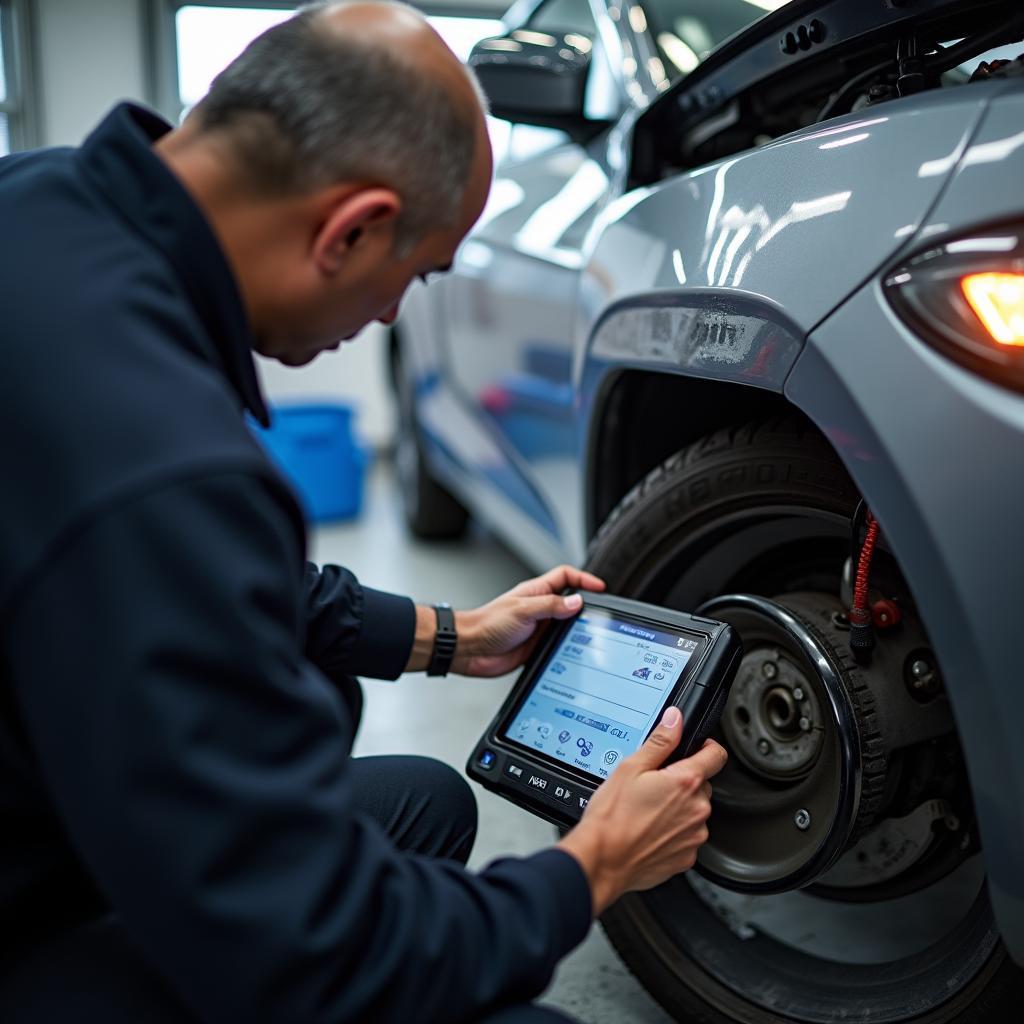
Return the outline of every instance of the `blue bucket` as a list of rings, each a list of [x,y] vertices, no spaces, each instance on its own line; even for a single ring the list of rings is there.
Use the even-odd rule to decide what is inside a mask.
[[[265,429],[254,424],[254,432],[297,492],[309,521],[318,523],[356,518],[361,510],[365,471],[369,460],[367,452],[353,436],[354,409],[344,404],[320,403],[278,406],[271,409],[271,428]]]

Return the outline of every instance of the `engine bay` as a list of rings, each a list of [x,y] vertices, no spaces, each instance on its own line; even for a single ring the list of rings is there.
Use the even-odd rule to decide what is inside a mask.
[[[996,60],[991,52],[1024,41],[1024,15],[1016,3],[996,2],[971,5],[890,0],[882,5],[823,5],[791,4],[729,40],[639,118],[634,133],[629,187],[641,186],[766,143],[828,119],[929,90],[960,87],[997,78],[1024,76],[1024,50],[1001,50]]]

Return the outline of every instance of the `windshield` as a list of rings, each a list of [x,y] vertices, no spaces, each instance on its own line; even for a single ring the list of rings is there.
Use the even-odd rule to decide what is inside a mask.
[[[643,6],[624,4],[634,29],[642,31],[644,22],[655,41],[669,82],[691,72],[722,42],[768,12],[784,6],[786,0],[643,0]]]

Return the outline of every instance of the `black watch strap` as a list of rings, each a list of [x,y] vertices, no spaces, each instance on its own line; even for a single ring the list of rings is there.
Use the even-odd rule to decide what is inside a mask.
[[[427,676],[443,676],[447,674],[451,667],[457,644],[457,637],[454,613],[450,604],[443,603],[434,606],[437,622],[436,634],[430,662],[427,671]]]

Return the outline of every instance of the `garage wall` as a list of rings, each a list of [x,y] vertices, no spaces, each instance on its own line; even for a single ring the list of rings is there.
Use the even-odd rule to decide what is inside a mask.
[[[36,0],[34,8],[36,79],[40,90],[41,140],[42,145],[76,145],[115,100],[128,97],[142,99],[146,92],[143,41],[143,7],[135,0]]]
[[[34,58],[41,145],[77,145],[114,102],[126,98],[147,101],[151,90],[146,39],[148,9],[144,0],[34,0]],[[388,445],[393,435],[391,399],[386,376],[384,331],[379,326],[367,329],[360,338],[337,353],[323,355],[307,368],[291,369],[260,359],[260,374],[270,401],[323,399],[349,401],[358,407],[358,432],[376,448]]]

